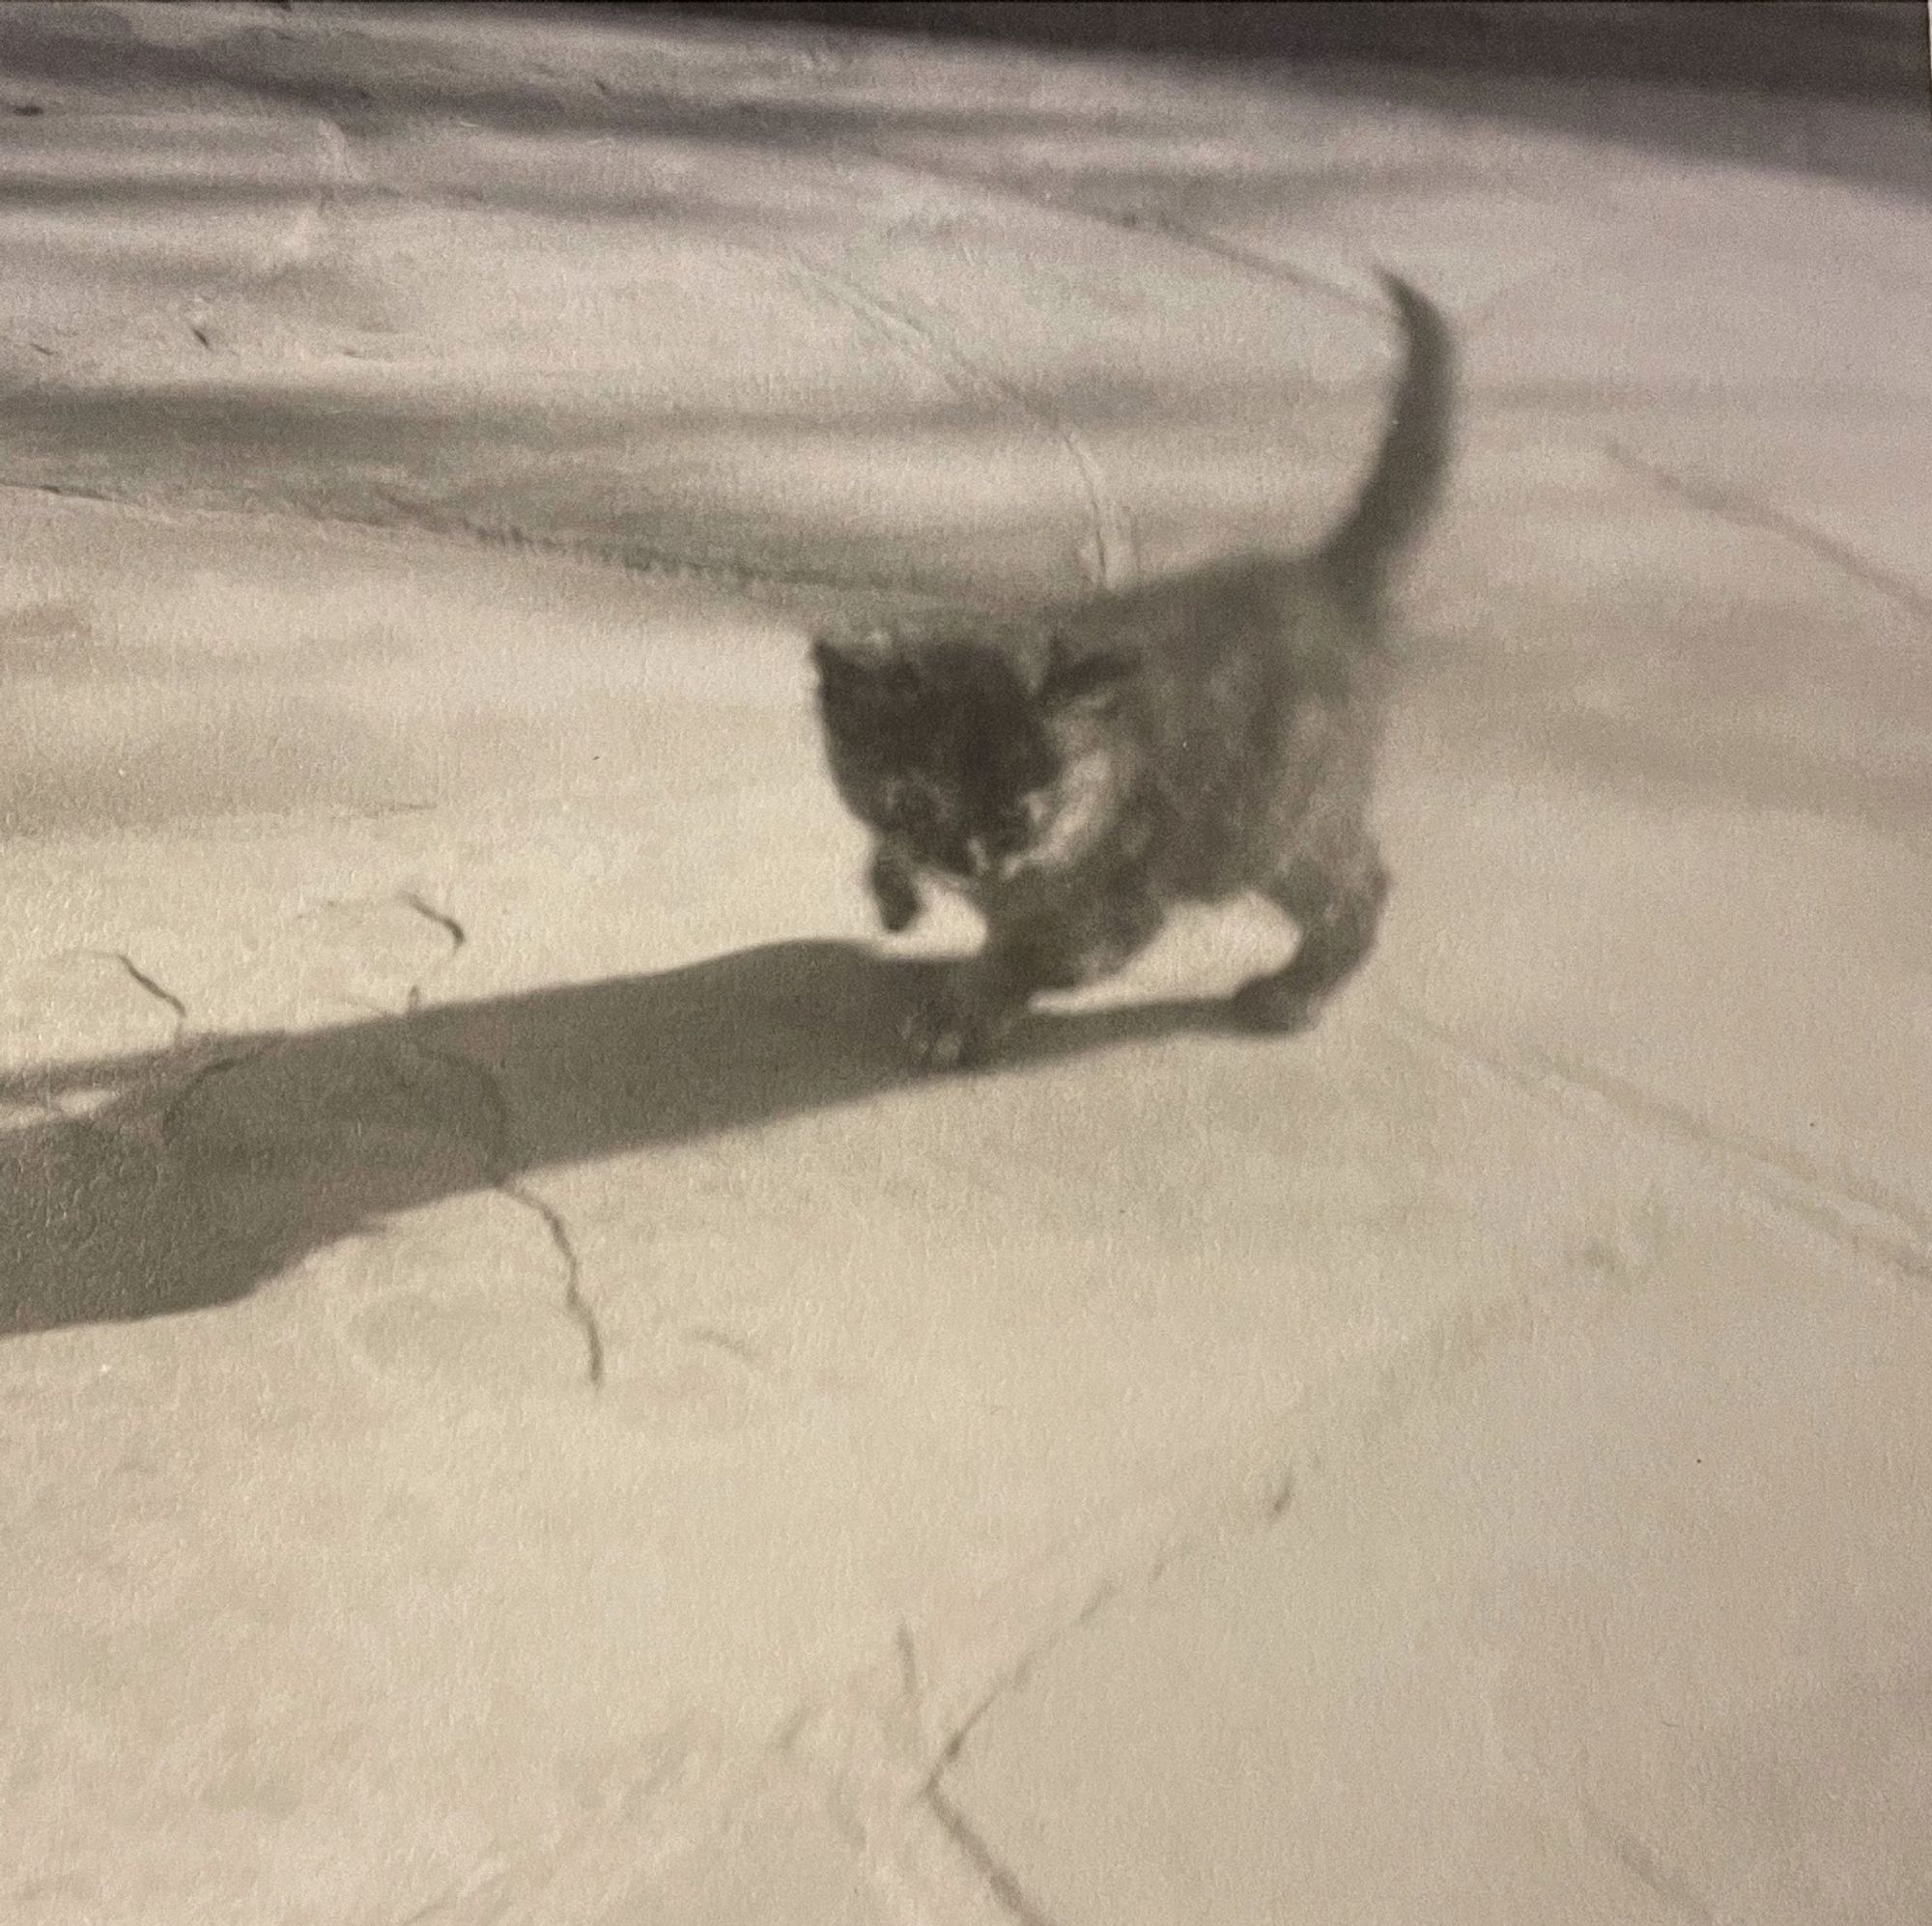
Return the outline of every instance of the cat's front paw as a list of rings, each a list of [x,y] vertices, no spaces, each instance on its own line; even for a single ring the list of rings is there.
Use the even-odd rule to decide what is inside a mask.
[[[1012,1012],[991,1008],[955,992],[943,992],[911,1009],[901,1025],[901,1035],[912,1064],[923,1071],[947,1072],[983,1064],[997,1050],[1011,1026]]]
[[[912,926],[922,914],[924,904],[913,879],[895,863],[886,858],[875,859],[868,877],[871,892],[882,925],[888,933],[897,934]]]

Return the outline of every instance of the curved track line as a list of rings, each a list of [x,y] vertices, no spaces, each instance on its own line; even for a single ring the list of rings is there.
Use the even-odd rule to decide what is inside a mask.
[[[196,519],[224,519],[236,523],[286,523],[318,529],[345,529],[402,539],[420,534],[495,551],[513,552],[669,582],[689,581],[708,589],[754,597],[762,593],[867,593],[924,606],[942,599],[932,588],[911,581],[861,572],[790,571],[576,536],[532,534],[510,524],[488,524],[442,511],[434,503],[413,501],[393,487],[376,486],[370,493],[397,513],[392,517],[309,510],[289,503],[184,508],[145,496],[117,496],[56,483],[27,483],[0,479],[0,496],[14,494],[85,502],[95,507],[143,515],[164,524]]]
[[[939,332],[933,323],[851,278],[788,248],[781,255],[813,285],[826,292],[895,345],[934,371],[956,393],[968,398],[994,399],[1019,413],[1061,444],[1078,471],[1090,521],[1094,554],[1089,577],[1094,585],[1107,590],[1130,584],[1139,569],[1134,532],[1127,513],[1112,493],[1100,462],[1076,427],[1033,398],[1011,381],[996,374]]]
[[[1254,277],[1287,284],[1350,311],[1381,320],[1386,311],[1378,300],[1310,271],[1158,212],[1119,212],[1055,199],[994,176],[911,160],[857,143],[839,143],[838,150],[915,178],[975,188],[984,200],[1021,204],[1076,225],[1101,228],[1122,234],[1156,236],[1174,247],[1205,254],[1241,268]]]
[[[1856,550],[1802,520],[1753,498],[1696,484],[1647,461],[1617,442],[1607,439],[1602,445],[1613,463],[1651,483],[1656,489],[1728,523],[1775,534],[1826,562],[1856,582],[1885,598],[1921,624],[1932,625],[1932,594],[1866,558]]]
[[[1554,1103],[1582,1104],[1609,1115],[1652,1143],[1671,1146],[1737,1165],[1767,1200],[1883,1265],[1915,1290],[1932,1286],[1932,1227],[1909,1201],[1837,1175],[1776,1146],[1722,1128],[1687,1107],[1606,1072],[1562,1060],[1541,1051],[1487,1045],[1403,1004],[1391,1001],[1385,1005],[1397,1027],[1455,1059]]]

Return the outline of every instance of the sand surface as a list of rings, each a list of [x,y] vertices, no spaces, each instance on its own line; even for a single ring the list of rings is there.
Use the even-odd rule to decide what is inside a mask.
[[[16,5],[0,12],[0,1916],[20,1926],[900,1926],[904,1923],[1904,1926],[1932,1917],[1932,210],[1908,111],[1834,101],[1817,148],[1886,156],[1869,170],[1811,165],[1820,105],[1788,102],[1783,162],[1650,138],[1699,103],[1610,85],[1461,112],[1319,77],[567,11]],[[998,1074],[911,1079],[890,1035],[917,958],[971,941],[963,916],[881,943],[808,713],[803,635],[826,611],[1126,582],[1238,541],[1313,535],[1360,469],[1390,364],[1376,263],[1435,291],[1466,341],[1468,427],[1452,500],[1404,599],[1414,662],[1380,804],[1397,889],[1377,959],[1313,1037],[1266,1044],[1219,1034],[1198,1004],[1286,950],[1264,912],[1186,919],[1124,981],[1039,1016]]]

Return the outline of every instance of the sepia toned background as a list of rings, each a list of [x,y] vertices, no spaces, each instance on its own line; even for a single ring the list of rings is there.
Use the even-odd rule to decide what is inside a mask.
[[[0,20],[0,1914],[24,1926],[493,1926],[1591,1922],[1899,1926],[1932,1916],[1932,609],[1923,449],[1932,442],[1932,175],[1916,9],[1564,8],[1308,9],[1287,38],[1156,25],[1187,10],[923,9],[929,34],[867,32],[862,10],[15,4]],[[1411,667],[1379,807],[1397,884],[1381,949],[1314,1036],[1280,1044],[1220,1034],[1198,1002],[1284,952],[1263,913],[1189,918],[1126,980],[1041,1014],[997,1073],[915,1080],[891,1036],[919,958],[972,940],[964,919],[883,945],[811,730],[802,637],[827,613],[1123,584],[1234,544],[1313,538],[1367,459],[1393,362],[1378,264],[1431,291],[1464,342],[1467,419],[1452,496],[1403,597]]]

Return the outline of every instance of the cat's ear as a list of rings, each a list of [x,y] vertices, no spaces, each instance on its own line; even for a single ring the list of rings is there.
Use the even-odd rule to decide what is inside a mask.
[[[811,658],[821,684],[829,688],[851,682],[857,674],[857,665],[836,637],[830,635],[822,634],[812,637],[810,644]]]
[[[891,634],[886,630],[858,631],[851,629],[835,629],[815,634],[810,645],[812,659],[822,685],[848,689],[874,682],[890,660]]]
[[[1135,655],[1116,649],[1077,649],[1062,636],[1050,639],[1047,666],[1039,696],[1046,706],[1063,711],[1103,715],[1115,707],[1141,665]]]

